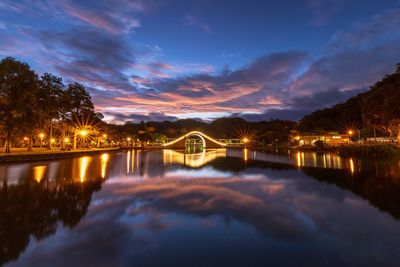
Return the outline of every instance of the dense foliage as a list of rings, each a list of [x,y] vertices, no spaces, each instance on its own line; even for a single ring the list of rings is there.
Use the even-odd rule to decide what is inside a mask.
[[[63,83],[61,78],[49,73],[45,73],[40,77],[25,63],[20,62],[13,58],[8,57],[0,60],[0,133],[4,138],[4,142],[5,152],[10,152],[11,142],[18,143],[13,137],[17,136],[19,140],[24,136],[29,151],[35,143],[45,143],[51,148],[53,137],[55,132],[64,139],[67,134],[73,136],[73,146],[76,147],[77,138],[75,133],[79,126],[89,121],[92,123],[101,123],[101,114],[94,113],[94,107],[89,94],[81,84],[77,83],[70,84],[66,87]],[[62,142],[63,147],[66,142]]]
[[[388,135],[399,138],[400,130],[400,64],[398,64],[396,72],[390,75],[386,75],[382,80],[378,82],[367,91],[351,98],[345,102],[336,105],[331,108],[316,111],[304,117],[299,124],[299,129],[302,131],[328,130],[330,131],[345,130],[349,128],[356,128],[360,130],[364,136],[372,136],[374,131],[384,135]]]

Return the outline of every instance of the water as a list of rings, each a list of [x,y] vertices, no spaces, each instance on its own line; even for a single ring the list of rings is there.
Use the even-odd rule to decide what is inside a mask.
[[[211,150],[193,155],[186,155],[179,151],[166,150],[162,151],[132,151],[116,154],[108,154],[53,161],[0,165],[0,265],[13,266],[400,266],[400,163],[342,159],[335,155],[284,151],[271,154],[242,150]]]

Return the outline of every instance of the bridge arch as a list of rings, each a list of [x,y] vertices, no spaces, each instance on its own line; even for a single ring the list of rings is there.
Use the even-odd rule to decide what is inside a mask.
[[[185,139],[185,147],[187,144],[187,142],[190,138],[195,136],[200,138],[202,140],[203,148],[203,149],[206,148],[206,142],[205,138],[201,135],[197,133],[192,133],[194,134],[188,135]]]
[[[225,147],[228,145],[217,140],[199,131],[192,131],[190,132],[185,134],[181,136],[176,139],[166,143],[162,145],[167,148],[185,148],[187,139],[188,139],[192,136],[196,136],[200,138],[203,142],[203,148],[216,148]]]

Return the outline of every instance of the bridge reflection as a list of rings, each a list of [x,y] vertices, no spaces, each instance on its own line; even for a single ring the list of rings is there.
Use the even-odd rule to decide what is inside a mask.
[[[204,150],[203,152],[194,154],[189,154],[182,151],[171,150],[169,149],[163,149],[163,160],[164,164],[177,164],[190,167],[195,168],[201,167],[214,160],[220,157],[226,157],[227,152],[226,149],[218,149]]]

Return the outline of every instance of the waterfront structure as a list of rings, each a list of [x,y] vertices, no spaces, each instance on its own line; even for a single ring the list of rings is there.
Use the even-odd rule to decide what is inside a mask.
[[[302,146],[311,145],[315,145],[315,142],[320,141],[324,142],[326,144],[334,146],[348,144],[350,143],[350,135],[348,134],[343,134],[336,132],[327,132],[323,133],[299,133],[295,136],[293,138],[292,142],[294,143],[298,143],[298,145]]]

